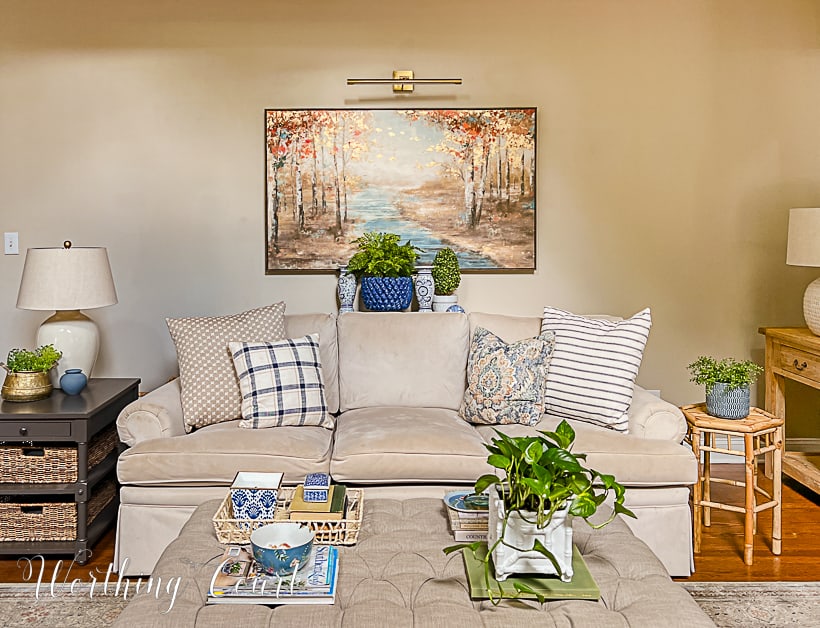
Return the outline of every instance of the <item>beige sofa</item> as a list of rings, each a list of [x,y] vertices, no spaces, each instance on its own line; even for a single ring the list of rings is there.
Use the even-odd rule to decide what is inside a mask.
[[[393,497],[442,496],[446,487],[467,486],[488,470],[484,442],[493,436],[492,427],[469,425],[457,415],[465,388],[469,340],[476,326],[484,327],[510,342],[539,334],[541,317],[520,317],[486,314],[350,313],[339,316],[324,314],[286,315],[286,331],[291,338],[318,331],[328,406],[336,416],[335,430],[318,427],[280,427],[256,430],[239,428],[237,419],[185,433],[178,380],[174,380],[127,406],[116,421],[122,441],[130,447],[119,457],[118,474],[122,485],[115,562],[124,575],[150,574],[162,551],[174,538],[195,508],[208,499],[222,498],[237,471],[282,471],[287,485],[300,482],[309,471],[327,471],[338,482],[364,487],[367,495]],[[686,424],[679,409],[637,386],[629,413],[629,435],[576,422],[576,451],[587,453],[590,466],[611,474],[628,487],[626,503],[639,517],[626,523],[652,548],[672,575],[689,575],[693,564],[688,486],[696,480],[696,462],[690,449],[681,444]],[[505,432],[516,435],[538,429],[552,429],[558,421],[545,415],[537,427],[503,426]]]

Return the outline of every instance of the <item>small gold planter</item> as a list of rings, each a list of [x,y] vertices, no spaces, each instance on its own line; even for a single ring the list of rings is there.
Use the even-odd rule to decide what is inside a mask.
[[[49,397],[53,389],[48,372],[36,371],[23,371],[19,372],[7,372],[0,394],[4,400],[14,402],[25,402],[43,399]]]

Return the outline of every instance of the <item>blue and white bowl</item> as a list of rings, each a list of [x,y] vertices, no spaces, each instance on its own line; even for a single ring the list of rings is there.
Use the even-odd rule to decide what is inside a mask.
[[[294,522],[271,523],[263,526],[251,532],[250,539],[254,558],[265,572],[271,575],[286,576],[306,565],[311,552],[315,534],[306,525]]]

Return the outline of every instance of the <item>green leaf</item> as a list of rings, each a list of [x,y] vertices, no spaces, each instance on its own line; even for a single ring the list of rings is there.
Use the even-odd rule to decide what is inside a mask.
[[[614,510],[616,514],[627,516],[637,519],[637,516],[629,509],[624,506],[620,503],[616,502],[614,505]]]
[[[464,549],[468,549],[475,552],[481,547],[484,542],[482,541],[477,541],[470,544],[462,543],[450,546],[443,548],[443,552],[448,555],[451,553]]]
[[[561,567],[556,558],[554,554],[543,545],[540,540],[536,538],[533,544],[532,550],[537,552],[541,554],[550,560],[555,569],[557,573],[561,573]]]
[[[501,469],[505,469],[509,467],[511,461],[509,457],[498,454],[492,454],[488,457],[487,462],[493,467]]]
[[[474,490],[476,494],[483,492],[488,487],[495,484],[501,484],[501,480],[495,475],[491,474],[485,474],[480,477],[476,480]]]
[[[530,464],[537,463],[540,459],[542,455],[544,450],[541,444],[538,440],[533,440],[526,448],[524,452],[524,460]]]
[[[597,509],[597,505],[594,499],[587,494],[577,495],[573,502],[570,511],[571,514],[577,516],[585,518],[589,517],[595,513]]]
[[[513,582],[515,590],[519,593],[524,593],[534,595],[540,604],[545,603],[546,599],[545,595],[535,590],[527,584],[517,581]]]

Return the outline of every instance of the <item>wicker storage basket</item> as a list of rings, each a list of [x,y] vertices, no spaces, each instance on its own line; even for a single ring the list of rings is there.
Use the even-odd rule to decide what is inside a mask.
[[[69,483],[76,482],[78,478],[78,453],[76,445],[58,445],[53,444],[46,446],[0,445],[0,483]],[[88,463],[89,469],[97,465],[118,446],[119,440],[116,424],[96,435],[90,442],[88,452]]]
[[[279,492],[277,509],[273,520],[233,519],[233,509],[229,493],[224,499],[213,518],[213,522],[218,541],[224,544],[246,544],[250,542],[250,535],[253,530],[267,524],[277,521],[290,521],[288,512],[295,489],[291,487],[282,487]],[[362,520],[363,506],[363,490],[348,488],[346,492],[348,502],[346,518],[333,521],[304,521],[314,533],[314,539],[316,543],[330,545],[352,545],[356,543]]]
[[[0,541],[75,541],[77,537],[77,504],[70,495],[71,501],[45,502],[0,502]],[[115,497],[117,488],[114,481],[105,481],[96,487],[87,508],[87,520],[89,525]]]

